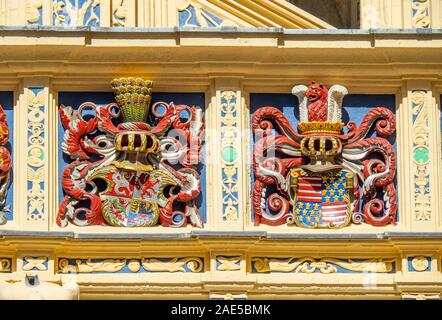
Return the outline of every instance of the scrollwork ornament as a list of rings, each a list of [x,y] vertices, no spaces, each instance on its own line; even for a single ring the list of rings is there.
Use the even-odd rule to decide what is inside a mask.
[[[412,2],[412,27],[415,28],[429,28],[430,26],[430,15],[429,0],[411,0]]]
[[[300,121],[297,132],[282,112],[276,108],[269,106],[259,108],[252,116],[252,126],[255,137],[253,156],[253,168],[255,176],[252,198],[255,226],[262,223],[270,225],[292,224],[304,228],[323,228],[338,229],[354,224],[367,223],[377,227],[396,223],[397,200],[394,179],[396,172],[396,156],[393,147],[385,137],[395,133],[395,116],[389,109],[382,107],[374,107],[364,117],[359,127],[353,122],[347,122],[348,133],[343,134],[342,109],[343,98],[348,92],[345,87],[338,85],[327,88],[321,84],[313,83],[309,86],[301,85],[294,86],[291,93],[298,98]],[[367,137],[373,126],[378,136],[374,137]]]
[[[89,102],[84,103],[75,111],[69,106],[60,106],[61,122],[66,131],[62,145],[63,152],[72,159],[63,172],[62,184],[65,196],[58,213],[57,224],[63,228],[70,222],[78,226],[105,225],[116,227],[150,227],[157,226],[184,227],[190,222],[195,227],[202,228],[204,224],[196,202],[201,192],[201,186],[198,166],[201,160],[203,126],[203,111],[199,107],[160,102],[150,106],[153,81],[138,78],[120,78],[112,81],[116,102],[102,107]],[[85,111],[95,114],[86,120],[83,116]],[[103,189],[97,186],[104,183]]]

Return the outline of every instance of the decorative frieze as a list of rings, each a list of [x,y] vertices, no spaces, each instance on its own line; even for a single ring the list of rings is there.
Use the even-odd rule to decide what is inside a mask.
[[[28,132],[27,137],[27,180],[28,184],[27,199],[27,221],[45,221],[45,204],[44,200],[45,194],[45,190],[44,181],[46,172],[45,161],[46,163],[45,148],[45,106],[47,99],[47,91],[43,88],[29,88],[27,91],[27,128]]]
[[[177,3],[178,14],[179,26],[190,26],[209,27],[213,27],[229,25],[235,25],[232,21],[225,19],[221,18],[206,8],[196,0],[178,0]]]
[[[414,200],[415,206],[414,210],[415,214],[415,219],[419,221],[424,221],[431,220],[432,209],[431,208],[430,185],[430,138],[429,140],[430,131],[428,115],[428,107],[426,103],[426,91],[417,90],[412,92],[411,101],[412,99],[412,115],[413,157],[414,191]]]
[[[222,170],[222,177],[223,185],[222,189],[223,209],[223,220],[229,222],[234,222],[239,219],[238,206],[239,202],[238,195],[238,163],[239,153],[238,146],[240,145],[239,136],[239,128],[238,99],[236,91],[221,91],[221,148]]]
[[[283,272],[286,273],[320,273],[324,274],[337,273],[390,273],[395,272],[395,259],[371,258],[373,259],[348,259],[326,258],[298,257],[284,258],[254,257],[252,260],[252,272],[257,273]]]
[[[412,2],[412,27],[415,28],[430,28],[430,1],[428,0],[411,0]]]
[[[161,272],[173,272],[196,273],[204,271],[204,258],[200,257],[185,257],[163,258],[149,258],[135,259],[94,259],[72,258],[61,258],[58,260],[57,267],[58,273],[116,273]]]
[[[100,0],[53,0],[52,2],[53,24],[56,26],[100,26]]]

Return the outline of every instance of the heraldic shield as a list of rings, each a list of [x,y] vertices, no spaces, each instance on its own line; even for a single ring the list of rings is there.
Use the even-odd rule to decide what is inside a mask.
[[[350,195],[354,187],[354,177],[352,173],[345,169],[339,170],[334,170],[321,175],[301,169],[291,170],[291,186],[294,203],[293,210],[294,220],[295,224],[301,227],[312,228],[324,227],[333,228],[337,228],[344,227],[350,223],[352,214]]]

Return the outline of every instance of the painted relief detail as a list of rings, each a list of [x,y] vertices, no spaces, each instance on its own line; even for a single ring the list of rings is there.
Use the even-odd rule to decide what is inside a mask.
[[[217,16],[213,13],[208,10],[197,0],[177,0],[177,5],[179,21],[179,26],[196,26],[205,27],[228,26],[232,26],[236,24],[227,19],[222,19]]]
[[[44,88],[31,88],[27,90],[28,119],[28,139],[27,160],[28,164],[27,173],[28,189],[27,193],[28,205],[28,211],[27,220],[45,220],[44,189],[45,165],[45,137],[44,133],[45,123],[45,106],[47,95]]]
[[[381,137],[366,137],[373,126],[377,134],[385,137],[395,132],[395,117],[391,111],[382,107],[375,107],[366,114],[358,128],[354,122],[347,123],[348,133],[342,134],[344,124],[341,120],[341,111],[343,98],[347,93],[347,89],[339,85],[332,86],[329,90],[324,86],[314,83],[308,87],[303,85],[294,86],[292,93],[299,98],[300,112],[299,133],[295,131],[283,113],[274,107],[262,107],[253,114],[252,125],[256,139],[253,156],[253,166],[256,179],[253,188],[253,204],[255,224],[279,225],[285,223],[305,228],[344,228],[352,223],[359,224],[363,222],[376,226],[381,226],[391,223],[396,224],[396,192],[394,182],[396,167],[396,159],[393,147],[388,140]],[[358,211],[362,201],[362,212]]]
[[[48,261],[48,257],[23,257],[23,271],[29,271],[33,270],[40,271],[44,271],[48,270],[48,266],[47,265]]]
[[[152,87],[152,81],[138,78],[121,78],[112,81],[117,103],[112,103],[106,106],[98,106],[89,102],[84,103],[75,111],[70,107],[60,106],[61,122],[66,131],[62,145],[63,152],[73,160],[64,170],[62,180],[63,189],[66,195],[59,209],[57,224],[63,227],[70,222],[78,226],[105,225],[120,227],[149,227],[158,225],[177,227],[186,226],[189,221],[194,227],[203,228],[203,220],[196,203],[201,191],[200,175],[197,168],[201,161],[203,121],[203,111],[198,107],[160,102],[154,104],[150,110]]]
[[[203,258],[197,257],[177,257],[173,258],[154,258],[132,259],[74,259],[62,258],[58,260],[58,273],[94,273],[98,272],[107,273],[115,273],[122,272],[127,273],[150,272],[183,272],[198,273],[202,271],[204,267]]]
[[[414,197],[415,207],[414,211],[416,220],[421,221],[427,221],[431,219],[431,208],[430,185],[430,170],[429,165],[430,159],[429,155],[430,141],[429,136],[430,132],[428,118],[428,108],[425,102],[426,95],[426,91],[414,91],[411,98],[412,102],[413,132],[413,159],[414,164],[413,168],[414,176]]]
[[[216,269],[219,271],[235,271],[240,270],[240,265],[241,257],[239,256],[228,257],[224,256],[217,256],[216,259]]]
[[[43,0],[26,0],[26,5],[25,10],[27,23],[30,24],[42,24],[41,19],[42,14]]]
[[[430,11],[429,4],[430,6],[429,0],[411,0],[412,2],[412,27],[415,28],[429,28],[430,26],[430,14],[429,9]]]
[[[11,169],[12,165],[10,151],[6,148],[9,138],[9,130],[8,125],[6,119],[6,115],[2,107],[0,105],[0,225],[6,224],[7,220],[6,213],[10,212],[10,204],[6,205],[6,201],[9,185],[10,187],[11,175]]]
[[[55,26],[100,26],[100,0],[53,0],[52,4],[53,8],[53,22]]]
[[[124,27],[126,26],[127,8],[128,0],[112,0],[112,25],[118,27]]]
[[[430,265],[430,263],[431,259],[429,257],[421,256],[416,256],[411,258],[410,257],[411,261],[412,270],[409,271],[413,271],[420,272],[427,271]]]
[[[343,269],[356,273],[370,272],[375,273],[388,273],[392,272],[395,265],[394,259],[384,259],[380,258],[366,259],[344,259],[326,258],[316,259],[311,257],[293,258],[267,258],[255,257],[257,258],[252,258],[253,268],[258,273],[280,272],[291,273],[312,273],[319,272],[324,274],[337,273],[341,273]]]
[[[237,147],[240,143],[239,138],[238,120],[237,97],[236,92],[230,91],[223,91],[221,94],[221,144],[222,174],[223,186],[222,190],[223,202],[223,221],[233,222],[238,220],[238,206],[239,202],[238,197],[238,158],[239,156]]]
[[[10,258],[0,258],[0,273],[8,273],[12,272],[12,259]]]

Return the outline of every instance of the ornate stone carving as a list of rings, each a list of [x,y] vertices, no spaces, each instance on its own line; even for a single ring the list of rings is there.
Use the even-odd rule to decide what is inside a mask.
[[[142,259],[142,264],[143,268],[147,271],[154,272],[190,272],[197,273],[202,271],[204,267],[203,259],[197,257],[179,258],[178,257],[171,259],[147,258]]]
[[[223,217],[224,221],[232,222],[237,221],[239,217],[238,214],[238,161],[239,153],[237,147],[240,143],[239,138],[239,120],[236,91],[221,91],[221,145],[222,173],[223,187],[222,191],[223,199]]]
[[[83,260],[85,259],[67,259],[63,258],[58,260],[58,273],[85,273],[102,272],[111,273],[118,272],[126,266],[126,259],[99,259],[99,261],[94,261],[91,259]]]
[[[28,139],[27,160],[28,164],[27,171],[27,179],[30,185],[27,192],[28,204],[28,209],[27,220],[41,221],[45,221],[44,186],[44,181],[46,172],[45,165],[46,158],[45,155],[45,138],[44,134],[45,124],[45,106],[47,99],[47,94],[45,88],[31,88],[27,90],[28,117],[27,115]]]
[[[10,258],[0,258],[0,272],[8,273],[12,272],[12,259]]]
[[[197,26],[204,27],[227,26],[232,26],[237,24],[227,19],[222,19],[213,13],[206,9],[204,7],[198,0],[177,0],[177,7],[179,15],[179,26]]]
[[[387,136],[395,133],[395,116],[388,108],[375,107],[366,114],[359,127],[353,122],[347,123],[348,133],[341,134],[344,124],[341,120],[342,101],[347,92],[346,88],[335,84],[328,90],[323,86],[314,83],[308,87],[300,85],[294,87],[292,93],[298,97],[300,104],[300,121],[298,128],[302,133],[296,132],[281,111],[272,107],[262,107],[255,112],[252,119],[252,125],[256,139],[253,156],[253,166],[256,179],[253,189],[253,204],[255,224],[263,223],[273,225],[286,223],[308,228],[341,228],[353,223],[359,224],[363,222],[376,226],[381,226],[391,223],[396,224],[396,192],[394,182],[396,167],[396,159],[393,147],[388,140],[381,137],[366,137],[373,125],[378,135]],[[362,200],[362,212],[358,211]]]
[[[204,267],[204,262],[202,258],[198,257],[185,257],[163,258],[152,258],[135,259],[98,259],[66,258],[60,258],[58,261],[58,273],[116,273],[123,272],[127,273],[150,272],[188,272],[195,273],[202,272]]]
[[[120,27],[124,27],[126,26],[127,8],[128,0],[112,0],[112,25],[115,26]]]
[[[99,26],[100,18],[100,0],[52,0],[53,11],[52,9],[54,22],[53,22],[55,26]]]
[[[240,265],[241,257],[237,256],[232,257],[218,256],[216,258],[216,262],[217,264],[216,269],[219,271],[235,271],[240,270]]]
[[[414,271],[420,272],[427,271],[427,270],[429,266],[429,261],[427,257],[423,256],[416,256],[411,259],[411,266],[413,267]]]
[[[6,119],[6,115],[2,107],[0,105],[0,225],[6,224],[7,220],[6,213],[10,212],[10,205],[6,205],[6,201],[9,185],[10,187],[11,175],[11,169],[12,165],[11,156],[9,150],[5,147],[9,139],[9,130],[8,125]]]
[[[414,183],[415,218],[419,221],[427,221],[431,219],[431,208],[430,185],[430,170],[429,165],[430,159],[429,154],[430,147],[428,115],[428,108],[425,101],[426,97],[426,91],[413,91],[411,99],[412,101],[413,128],[413,156],[414,164],[413,169],[415,182]]]
[[[354,272],[361,273],[365,272],[376,273],[391,273],[395,264],[394,259],[383,259],[379,258],[358,260],[354,259],[344,259],[326,258],[316,259],[311,257],[293,258],[270,258],[256,257],[252,259],[253,266],[257,273],[261,273],[276,272],[313,273],[317,271],[324,274],[336,273],[339,272],[338,267]]]
[[[70,107],[61,106],[60,113],[63,126],[66,130],[62,146],[64,153],[70,156],[73,161],[63,172],[62,185],[66,195],[60,207],[57,219],[57,225],[64,227],[70,222],[78,226],[105,225],[120,227],[148,227],[157,225],[178,227],[185,226],[189,222],[196,227],[203,228],[203,221],[196,203],[201,191],[200,178],[197,167],[200,163],[202,146],[203,113],[200,108],[161,102],[154,104],[151,111],[154,120],[148,120],[152,88],[152,82],[133,78],[123,78],[112,81],[118,104],[112,103],[106,106],[98,106],[89,102],[83,103],[76,112]],[[96,113],[93,117],[87,120],[83,118],[83,112],[87,109]],[[89,138],[92,131],[97,133],[93,139]],[[106,186],[101,189],[97,188],[100,183]]]
[[[429,0],[411,0],[412,2],[412,27],[415,28],[429,28],[430,26],[430,15]]]
[[[28,23],[33,24],[37,23],[40,21],[41,15],[41,10],[43,5],[43,1],[41,0],[26,0],[26,19]]]
[[[48,259],[47,257],[23,257],[23,271],[30,271],[35,269],[39,271],[47,271],[48,269],[47,265]]]

